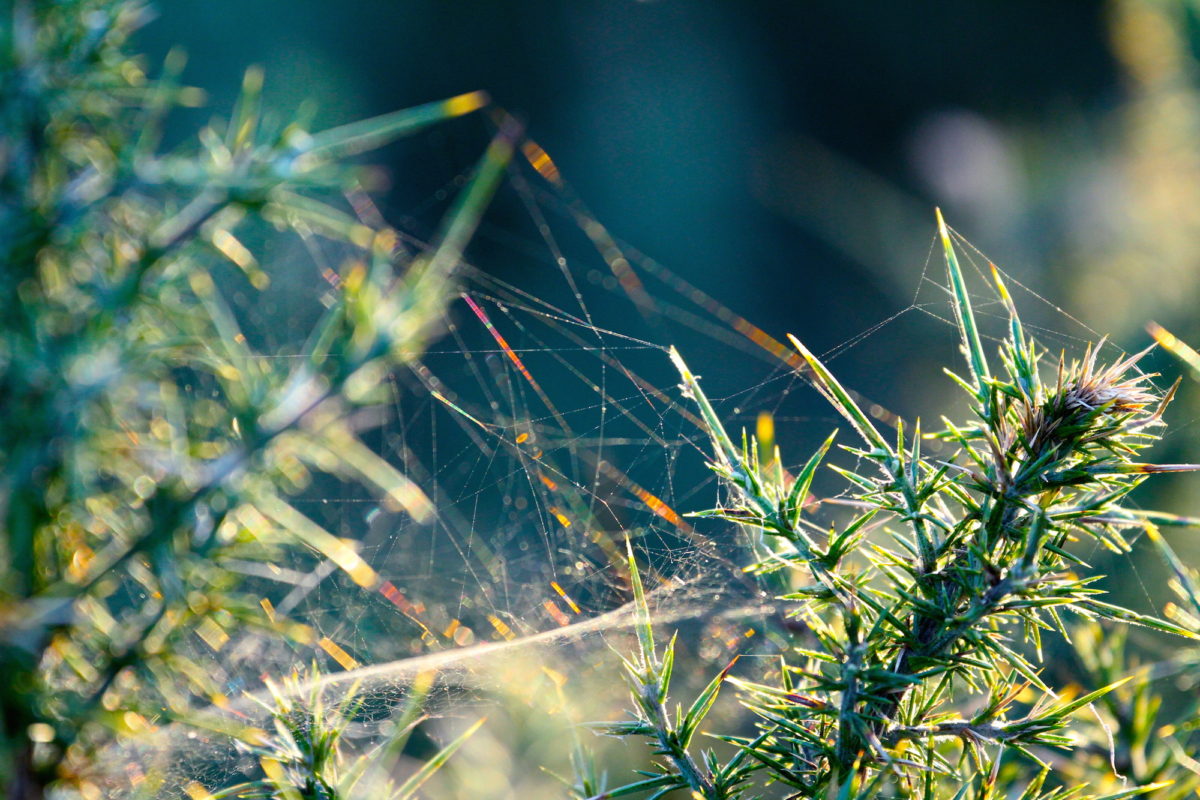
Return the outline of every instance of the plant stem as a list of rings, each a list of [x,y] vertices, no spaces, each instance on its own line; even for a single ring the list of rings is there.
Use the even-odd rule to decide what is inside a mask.
[[[664,703],[661,698],[649,708],[652,723],[656,730],[656,737],[661,749],[670,759],[675,768],[694,793],[707,800],[723,800],[722,796],[701,769],[687,750],[679,744],[671,728],[669,716]]]

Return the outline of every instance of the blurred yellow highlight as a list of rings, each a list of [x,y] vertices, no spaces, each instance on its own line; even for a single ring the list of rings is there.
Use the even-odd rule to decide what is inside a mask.
[[[444,101],[443,109],[446,116],[458,116],[467,114],[486,106],[490,101],[489,95],[483,91],[476,91],[455,96]]]
[[[581,613],[580,609],[572,599],[557,582],[552,581],[550,585],[568,605],[575,614]]]
[[[210,617],[205,617],[196,629],[196,634],[215,652],[219,652],[229,640],[229,635]]]
[[[559,170],[545,150],[539,145],[531,140],[526,140],[522,147],[522,153],[534,169],[546,180],[556,185],[561,185],[561,178]]]
[[[211,793],[200,784],[196,782],[190,782],[185,788],[185,792],[191,800],[208,800],[212,797]]]
[[[327,637],[322,637],[318,642],[319,646],[345,669],[350,670],[358,668],[361,664],[337,644]]]
[[[1174,356],[1186,364],[1193,373],[1193,377],[1200,378],[1200,353],[1188,345],[1166,329],[1154,322],[1150,322],[1146,325],[1147,330],[1157,343]]]
[[[488,615],[487,619],[498,633],[507,641],[511,641],[515,639],[516,635],[512,630],[505,622],[494,615]]]

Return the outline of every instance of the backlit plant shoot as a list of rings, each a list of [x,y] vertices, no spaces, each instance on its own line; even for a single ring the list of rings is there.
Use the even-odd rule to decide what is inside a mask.
[[[1027,334],[999,272],[992,267],[993,290],[1008,311],[1008,332],[998,348],[985,347],[948,230],[938,215],[950,289],[966,374],[947,373],[970,398],[972,417],[958,422],[943,418],[935,434],[901,424],[886,437],[826,366],[798,338],[790,338],[812,383],[851,428],[856,469],[833,468],[850,484],[857,517],[829,530],[806,519],[810,484],[834,437],[793,475],[784,471],[779,453],[761,455],[753,439],[735,444],[686,362],[672,349],[684,393],[698,409],[711,446],[711,466],[729,491],[728,503],[699,515],[730,521],[754,538],[762,559],[748,568],[771,587],[792,586],[783,596],[802,629],[762,681],[717,676],[685,711],[672,712],[667,701],[676,641],[659,650],[632,551],[629,559],[640,616],[637,652],[624,662],[634,701],[633,719],[599,726],[610,734],[647,738],[658,766],[633,783],[605,791],[589,778],[576,785],[578,796],[602,798],[644,791],[660,796],[675,790],[706,800],[757,796],[773,784],[793,798],[943,797],[1116,798],[1150,792],[1189,797],[1198,776],[1169,753],[1149,770],[1144,752],[1154,714],[1144,686],[1152,672],[1120,672],[1081,619],[1137,625],[1195,641],[1195,616],[1177,623],[1107,603],[1073,544],[1092,540],[1119,554],[1130,553],[1130,537],[1179,519],[1129,505],[1127,495],[1152,473],[1196,470],[1196,465],[1145,463],[1139,454],[1155,442],[1176,386],[1160,394],[1137,366],[1145,352],[1104,363],[1099,341],[1077,358],[1048,353]],[[1091,689],[1057,693],[1041,679],[1041,646],[1048,635],[1075,641],[1085,662],[1106,682]],[[757,720],[753,734],[717,735],[704,743],[697,734],[723,683],[732,684]],[[1112,774],[1124,768],[1125,789],[1106,793],[1072,783],[1071,751],[1107,752]],[[1136,684],[1141,708],[1113,713],[1123,684]],[[1195,608],[1195,586],[1186,569],[1176,563],[1180,595]],[[1100,714],[1091,707],[1112,702],[1110,726],[1078,719]],[[1164,731],[1180,751],[1187,750],[1187,727]],[[954,449],[926,455],[922,444],[934,437]],[[712,746],[718,739],[734,746],[722,760]],[[1134,731],[1136,763],[1122,747]]]

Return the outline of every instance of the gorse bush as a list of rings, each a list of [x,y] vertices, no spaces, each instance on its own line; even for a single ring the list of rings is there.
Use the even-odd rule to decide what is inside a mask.
[[[463,249],[505,168],[519,132],[506,120],[430,248],[411,256],[385,224],[365,224],[330,199],[361,188],[362,171],[345,158],[487,104],[483,94],[471,94],[310,135],[303,120],[272,126],[259,111],[260,75],[252,70],[230,119],[202,129],[197,146],[159,153],[164,119],[173,108],[196,101],[196,91],[177,85],[182,59],[173,54],[159,80],[126,51],[128,39],[150,14],[142,3],[111,0],[7,3],[0,29],[0,386],[0,520],[0,783],[10,798],[40,798],[52,787],[94,798],[100,792],[90,777],[97,750],[116,737],[190,715],[194,704],[224,703],[232,675],[191,657],[193,640],[219,653],[232,637],[257,632],[268,640],[315,645],[314,630],[275,612],[262,596],[241,588],[246,575],[229,564],[274,563],[288,547],[320,553],[363,588],[378,589],[381,580],[351,545],[322,528],[287,501],[317,470],[357,480],[418,520],[431,514],[425,495],[359,439],[346,415],[376,402],[388,370],[417,356],[438,326]],[[240,235],[298,235],[337,241],[350,252],[301,359],[271,359],[247,340],[240,309],[219,284],[264,288],[270,279]],[[282,783],[252,796],[298,796],[293,785]],[[305,789],[303,797],[338,796]]]
[[[179,81],[184,61],[172,53],[159,77],[128,50],[148,7],[124,0],[17,0],[0,21],[0,509],[0,788],[12,800],[100,797],[119,790],[130,797],[414,799],[481,726],[475,714],[444,747],[422,739],[428,697],[437,683],[426,662],[402,663],[391,683],[369,685],[349,652],[261,588],[285,564],[314,565],[304,580],[340,579],[334,617],[372,593],[415,624],[408,635],[386,630],[386,659],[469,644],[490,623],[498,649],[528,645],[485,596],[474,620],[461,610],[496,586],[527,599],[500,548],[526,549],[527,541],[472,535],[465,547],[495,582],[444,582],[459,608],[432,631],[362,550],[299,509],[310,485],[352,484],[384,509],[423,524],[442,512],[418,484],[364,441],[362,424],[389,401],[389,376],[416,363],[442,329],[465,249],[518,148],[613,272],[612,281],[647,315],[653,305],[616,242],[563,184],[549,157],[480,92],[318,132],[303,117],[274,123],[261,106],[262,74],[251,69],[233,111],[175,148],[163,147],[168,115],[201,99]],[[1028,336],[998,273],[992,289],[1009,322],[998,353],[985,344],[945,225],[941,226],[949,287],[967,366],[960,378],[974,416],[931,433],[918,424],[885,435],[820,361],[798,341],[788,359],[831,403],[857,437],[838,506],[856,515],[830,527],[814,520],[812,489],[835,438],[792,471],[766,441],[734,441],[681,356],[671,351],[724,489],[725,502],[698,515],[734,526],[753,562],[745,572],[792,617],[760,645],[775,666],[754,671],[746,658],[710,677],[687,708],[672,705],[679,683],[675,642],[658,643],[632,543],[625,562],[606,531],[637,527],[605,502],[601,478],[619,487],[676,532],[701,538],[655,495],[604,459],[607,407],[626,411],[605,381],[561,361],[601,399],[600,445],[587,449],[479,303],[466,303],[560,428],[561,442],[536,425],[535,405],[513,402],[486,422],[418,375],[435,401],[459,417],[488,465],[457,463],[505,487],[528,479],[534,506],[503,488],[507,525],[535,528],[550,517],[573,537],[539,539],[571,566],[521,562],[543,584],[537,597],[565,641],[621,625],[622,611],[575,626],[553,598],[586,615],[557,580],[576,571],[605,576],[587,611],[632,591],[638,650],[623,663],[634,699],[631,718],[599,725],[605,733],[647,739],[655,766],[612,788],[577,745],[575,796],[926,798],[1190,796],[1200,785],[1197,743],[1194,652],[1141,664],[1118,625],[1142,627],[1179,640],[1200,639],[1200,593],[1195,572],[1176,557],[1157,528],[1196,521],[1137,509],[1128,494],[1151,474],[1193,467],[1144,463],[1138,454],[1157,440],[1169,400],[1138,367],[1141,356],[1105,358],[1103,341],[1073,358],[1052,358]],[[372,173],[350,159],[435,124],[483,110],[492,138],[426,246],[363,210]],[[311,309],[294,309],[305,341],[274,347],[269,316],[255,305],[274,278],[256,255],[279,240],[337,252],[341,262],[324,270]],[[1106,602],[1078,543],[1095,543],[1124,558],[1141,535],[1161,552],[1178,599],[1160,618]],[[527,702],[557,748],[581,679],[525,662],[554,692],[556,718]],[[680,408],[604,349],[602,330],[583,309],[601,364],[672,413]],[[1043,647],[1074,652],[1078,684],[1054,685],[1042,668]],[[220,758],[203,737],[239,754],[208,770],[158,768],[163,761]],[[526,208],[565,273],[567,266],[528,185]],[[288,669],[322,652],[350,674]],[[497,354],[477,381],[512,390]],[[741,699],[722,730],[710,730],[731,685]],[[158,734],[156,758],[123,757]],[[442,676],[445,699],[476,691]],[[673,446],[630,413],[651,446]],[[555,469],[553,448],[568,451],[575,469]],[[692,551],[679,560],[700,571],[709,563]],[[567,330],[562,341],[585,350],[593,344]],[[558,361],[568,351],[529,337]],[[489,451],[474,429],[496,436]],[[267,689],[248,691],[250,673]]]
[[[639,610],[638,651],[624,663],[635,703],[632,720],[601,725],[609,734],[649,738],[659,764],[639,781],[608,791],[590,776],[575,787],[581,797],[613,797],[647,790],[661,796],[677,789],[706,800],[753,796],[774,783],[795,798],[938,797],[1096,797],[1087,787],[1104,785],[1104,766],[1126,773],[1132,784],[1109,798],[1155,791],[1162,796],[1189,796],[1198,776],[1179,756],[1193,747],[1194,706],[1174,725],[1152,733],[1157,706],[1152,681],[1189,668],[1187,656],[1154,672],[1122,669],[1122,636],[1069,624],[1072,617],[1142,626],[1196,641],[1196,616],[1175,612],[1176,621],[1140,614],[1105,601],[1072,544],[1083,538],[1123,555],[1131,553],[1130,535],[1148,531],[1170,561],[1173,557],[1154,525],[1187,521],[1130,505],[1128,494],[1151,473],[1196,470],[1196,466],[1142,463],[1137,455],[1155,441],[1175,386],[1160,396],[1137,366],[1144,353],[1101,363],[1101,341],[1077,360],[1045,365],[1047,353],[1027,335],[999,273],[993,268],[994,289],[1010,320],[996,360],[985,348],[954,248],[939,216],[950,290],[967,368],[965,376],[947,373],[969,396],[973,417],[930,434],[898,425],[894,439],[885,437],[821,361],[792,336],[807,376],[857,435],[856,469],[833,467],[850,485],[857,517],[827,530],[805,518],[809,489],[833,437],[793,475],[785,473],[779,452],[763,454],[752,439],[735,444],[682,357],[672,351],[685,395],[697,405],[712,448],[711,466],[730,492],[727,505],[701,514],[739,524],[762,557],[749,569],[790,602],[805,632],[784,649],[775,670],[759,681],[717,676],[685,711],[667,708],[676,640],[659,652],[632,551],[629,558]],[[724,762],[709,748],[696,758],[696,736],[724,681],[734,684],[757,721],[754,735],[716,735],[735,749]],[[1057,694],[1044,682],[1038,663],[1047,634],[1074,641],[1094,688]],[[1173,559],[1179,597],[1196,610],[1195,576]],[[1101,706],[1101,724],[1084,734],[1072,723],[1089,706]],[[1106,762],[1084,771],[1070,760],[1071,751],[1110,754]],[[931,458],[921,448],[932,437],[954,448]],[[1125,701],[1119,687],[1134,681]],[[1152,735],[1172,744],[1151,746]]]

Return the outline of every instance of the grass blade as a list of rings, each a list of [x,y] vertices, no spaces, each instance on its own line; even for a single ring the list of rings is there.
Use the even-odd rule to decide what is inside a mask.
[[[392,800],[408,800],[415,795],[416,791],[439,769],[445,764],[448,760],[483,724],[487,718],[481,718],[474,723],[462,734],[425,762],[422,767],[392,794]]]
[[[717,698],[720,689],[728,673],[737,662],[736,656],[706,687],[698,696],[684,716],[680,725],[678,734],[681,747],[687,747],[700,723],[711,709]]]
[[[939,233],[943,248],[952,292],[955,315],[963,340],[963,349],[968,361],[974,381],[977,397],[982,401],[986,400],[987,392],[986,385],[990,376],[977,325],[961,269],[940,209],[935,209]]]
[[[303,514],[275,494],[266,494],[255,499],[254,505],[261,513],[292,535],[326,557],[348,574],[353,581],[364,588],[373,588],[380,580],[372,567],[363,560],[354,549]],[[250,513],[254,510],[244,506],[245,513]]]
[[[697,404],[705,427],[714,444],[714,453],[719,463],[727,467],[741,464],[740,451],[733,443],[710,402],[700,387],[697,378],[686,364],[677,350],[672,346],[669,351],[669,357],[680,374],[686,395]]]
[[[874,427],[867,416],[820,360],[794,335],[788,333],[788,338],[812,369],[814,385],[839,412],[845,417],[864,440],[874,448],[888,455],[893,455],[892,449],[888,442]]]
[[[486,92],[476,91],[354,122],[314,134],[306,150],[306,155],[315,155],[330,160],[368,151],[440,121],[467,114],[484,107],[491,101]]]
[[[637,616],[636,629],[644,666],[649,667],[657,666],[651,619],[642,583],[630,540],[626,538],[627,552],[627,557]]]

